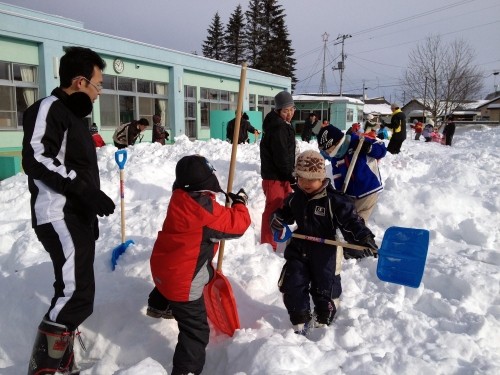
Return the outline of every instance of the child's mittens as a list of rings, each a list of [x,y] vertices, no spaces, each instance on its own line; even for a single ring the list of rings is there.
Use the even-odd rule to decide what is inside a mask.
[[[283,219],[276,214],[273,214],[271,217],[270,223],[271,229],[273,232],[273,233],[277,232],[281,233],[282,232],[284,228]]]
[[[248,200],[248,196],[242,187],[237,193],[234,193],[230,192],[227,194],[229,198],[230,198],[232,202],[232,206],[239,203],[246,205],[247,205]]]

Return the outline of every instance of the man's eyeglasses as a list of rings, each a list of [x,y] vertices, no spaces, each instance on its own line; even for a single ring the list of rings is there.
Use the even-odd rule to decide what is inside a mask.
[[[92,86],[99,92],[102,91],[103,87],[102,84],[95,84],[90,81],[90,80],[83,76],[80,76],[73,78],[73,80],[82,79],[83,79],[89,83]]]

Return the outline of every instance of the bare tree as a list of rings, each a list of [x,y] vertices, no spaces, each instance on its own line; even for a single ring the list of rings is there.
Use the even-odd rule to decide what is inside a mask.
[[[425,41],[410,52],[409,57],[410,62],[404,76],[404,85],[407,91],[411,93],[414,98],[423,99],[425,108],[431,112],[434,119],[440,116],[446,115],[456,109],[460,104],[477,98],[482,89],[482,75],[474,62],[474,51],[465,41],[458,39],[446,45],[438,34],[437,36],[428,36]]]

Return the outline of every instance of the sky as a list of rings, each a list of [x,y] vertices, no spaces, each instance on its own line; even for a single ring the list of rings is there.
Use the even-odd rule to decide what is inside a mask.
[[[422,281],[418,289],[380,281],[376,276],[377,258],[343,261],[341,277],[343,290],[337,315],[330,327],[313,329],[307,337],[294,334],[277,283],[284,261],[282,251],[273,252],[268,244],[259,244],[261,220],[265,200],[261,186],[259,149],[257,143],[238,145],[233,192],[242,187],[248,192],[252,224],[240,239],[226,241],[222,270],[231,283],[242,327],[230,338],[212,327],[203,375],[281,375],[338,374],[343,375],[500,374],[500,240],[500,157],[498,151],[500,127],[479,126],[458,128],[452,147],[412,140],[410,131],[399,155],[389,154],[379,162],[384,188],[368,224],[380,244],[386,230],[393,225],[430,230],[430,245]],[[124,169],[126,239],[135,241],[119,259],[115,272],[110,270],[111,251],[121,243],[119,197],[119,170],[114,160],[115,146],[107,145],[97,150],[102,189],[118,204],[116,213],[101,220],[95,260],[96,294],[94,312],[80,327],[87,352],[76,345],[76,356],[84,368],[83,375],[167,375],[171,373],[173,352],[177,341],[178,329],[175,321],[151,318],[145,315],[148,295],[153,286],[149,264],[150,255],[157,233],[161,228],[172,192],[176,163],[183,156],[198,153],[210,159],[224,190],[227,184],[232,146],[222,140],[195,141],[181,135],[172,145],[141,143],[127,148],[128,156]],[[0,182],[0,315],[0,375],[16,375],[25,373],[38,323],[47,310],[52,296],[53,270],[49,257],[31,230],[27,176],[21,173]],[[310,143],[298,141],[298,151],[318,148],[315,140]]]
[[[286,16],[285,20],[295,52],[297,85],[295,93],[320,92],[321,83],[324,70],[326,92],[340,92],[340,71],[330,69],[338,64],[341,53],[340,35],[351,35],[344,42],[345,63],[342,92],[361,94],[364,88],[368,97],[384,96],[390,101],[408,102],[412,96],[401,85],[401,78],[409,63],[408,56],[409,52],[431,35],[440,35],[447,44],[459,38],[465,40],[475,51],[475,63],[483,75],[484,88],[480,98],[494,91],[494,85],[500,85],[500,76],[492,74],[500,71],[500,7],[499,0],[424,0],[408,2],[393,0],[364,1],[358,2],[336,1],[312,0],[300,1],[277,2],[283,6]],[[239,3],[245,11],[249,1],[231,0],[207,1],[197,0],[170,2],[162,0],[134,1],[94,0],[78,1],[56,0],[1,0],[7,3],[83,21],[85,28],[185,52],[201,54],[203,42],[214,16],[218,12],[225,26]],[[326,32],[329,36],[324,49],[323,36]]]

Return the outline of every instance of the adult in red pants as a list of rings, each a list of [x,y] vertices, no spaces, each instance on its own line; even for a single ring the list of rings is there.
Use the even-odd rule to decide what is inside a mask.
[[[262,185],[266,200],[265,208],[262,216],[261,231],[261,243],[270,243],[275,251],[277,245],[273,238],[270,227],[270,219],[273,212],[281,207],[285,197],[292,192],[290,184],[296,182],[293,174],[295,163],[295,150],[296,146],[295,135],[295,131],[291,125],[291,121],[295,112],[294,102],[292,96],[289,92],[283,91],[275,95],[275,108],[269,113],[266,116],[263,123],[263,136],[260,145],[261,169],[261,175],[263,180]]]

